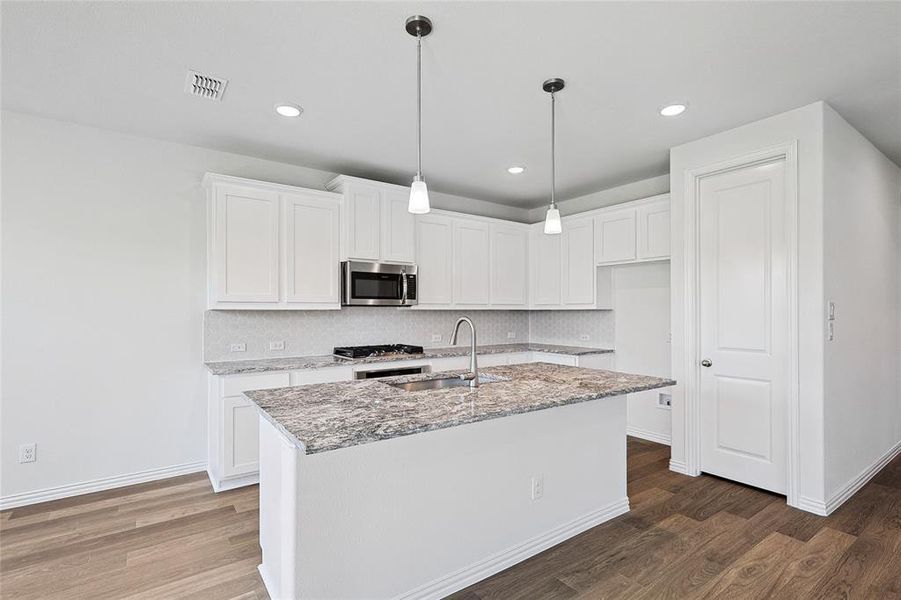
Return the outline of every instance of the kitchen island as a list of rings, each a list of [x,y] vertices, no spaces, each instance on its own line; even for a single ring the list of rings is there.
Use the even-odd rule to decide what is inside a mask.
[[[448,377],[447,373],[253,391],[245,394],[260,408],[260,536],[263,553],[261,573],[272,598],[433,598],[449,594],[628,510],[626,491],[626,394],[673,385],[673,381],[660,378],[539,363],[484,368],[482,386],[407,391],[391,384]]]

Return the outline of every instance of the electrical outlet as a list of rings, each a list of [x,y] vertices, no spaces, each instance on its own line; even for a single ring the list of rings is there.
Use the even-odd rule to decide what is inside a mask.
[[[18,463],[30,463],[36,461],[36,443],[30,443],[28,444],[23,444],[18,446]]]
[[[272,351],[276,351],[285,350],[285,341],[271,341],[269,344],[269,349]]]
[[[531,478],[531,500],[535,501],[540,499],[543,497],[544,485],[543,475],[538,475]]]
[[[588,334],[581,334],[580,336],[580,340],[583,341],[589,341],[590,339],[590,335]]]
[[[442,335],[440,334],[432,334],[431,339],[432,342],[441,342],[442,340]]]
[[[246,350],[246,344],[244,343],[233,343],[231,344],[230,345],[230,352],[245,352]]]
[[[516,333],[512,331],[508,331],[507,334],[507,339],[515,339],[516,337]]]
[[[662,392],[658,394],[658,398],[657,405],[659,408],[670,409],[672,405],[672,398],[670,393]]]

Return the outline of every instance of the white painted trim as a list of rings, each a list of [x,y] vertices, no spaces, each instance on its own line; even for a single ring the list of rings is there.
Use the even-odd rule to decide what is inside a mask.
[[[873,463],[838,490],[826,501],[824,515],[830,514],[838,508],[858,491],[877,474],[890,462],[901,453],[901,441],[898,441],[895,445]]]
[[[787,246],[789,265],[789,347],[787,419],[787,504],[800,508],[800,429],[798,297],[798,234],[800,223],[799,217],[798,166],[798,139],[708,165],[684,170],[684,217],[683,222],[684,284],[683,311],[684,327],[683,352],[686,360],[683,372],[674,375],[683,383],[685,414],[685,462],[678,465],[685,470],[676,469],[671,460],[671,470],[694,476],[701,474],[700,455],[700,312],[699,291],[700,256],[698,235],[699,221],[699,181],[704,178],[748,166],[781,158],[785,161]]]
[[[230,478],[219,479],[215,477],[211,470],[207,467],[207,474],[214,492],[218,493],[220,492],[257,484],[259,483],[259,472],[253,473],[247,475]]]
[[[671,436],[651,431],[630,426],[627,426],[626,431],[627,435],[638,438],[666,445],[671,445]]]
[[[827,516],[828,514],[825,503],[821,501],[811,499],[804,496],[800,496],[796,505],[795,508],[821,516]]]
[[[0,510],[4,510],[34,504],[111,489],[204,471],[207,467],[207,462],[188,463],[105,478],[17,494],[13,494],[0,498]]]
[[[513,547],[508,548],[496,554],[397,596],[395,600],[404,600],[442,598],[501,571],[593,527],[630,511],[628,497],[617,501]]]
[[[690,476],[698,476],[698,474],[689,473],[686,465],[684,461],[677,460],[671,459],[669,463],[669,468],[671,471]]]

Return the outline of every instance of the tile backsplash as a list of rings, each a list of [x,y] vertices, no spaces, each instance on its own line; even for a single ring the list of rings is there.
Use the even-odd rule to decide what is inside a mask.
[[[554,311],[529,311],[530,329],[529,342],[597,347],[614,347],[614,312],[609,310],[584,310]]]
[[[599,347],[613,347],[613,312],[606,311],[431,311],[374,307],[346,307],[338,311],[207,311],[204,320],[204,361],[252,359],[270,357],[330,354],[335,346],[393,343],[405,343],[431,347],[448,346],[455,320],[464,314],[471,317],[476,325],[480,344],[523,343],[529,341]],[[469,343],[468,329],[463,328],[459,343]],[[246,351],[230,352],[231,344],[244,344]],[[284,349],[270,350],[270,344],[284,342]]]

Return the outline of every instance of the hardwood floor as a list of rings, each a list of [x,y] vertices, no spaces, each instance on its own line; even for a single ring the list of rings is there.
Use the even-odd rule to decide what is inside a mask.
[[[892,463],[833,515],[824,519],[787,507],[781,497],[709,476],[690,478],[667,471],[669,447],[630,438],[628,465],[629,492],[633,510],[454,595],[456,600],[585,598],[683,599],[688,598],[901,598],[901,457]],[[0,512],[0,597],[21,599],[169,599],[252,600],[268,598],[255,567],[259,564],[257,488],[250,487],[214,495],[204,473],[186,476]]]

